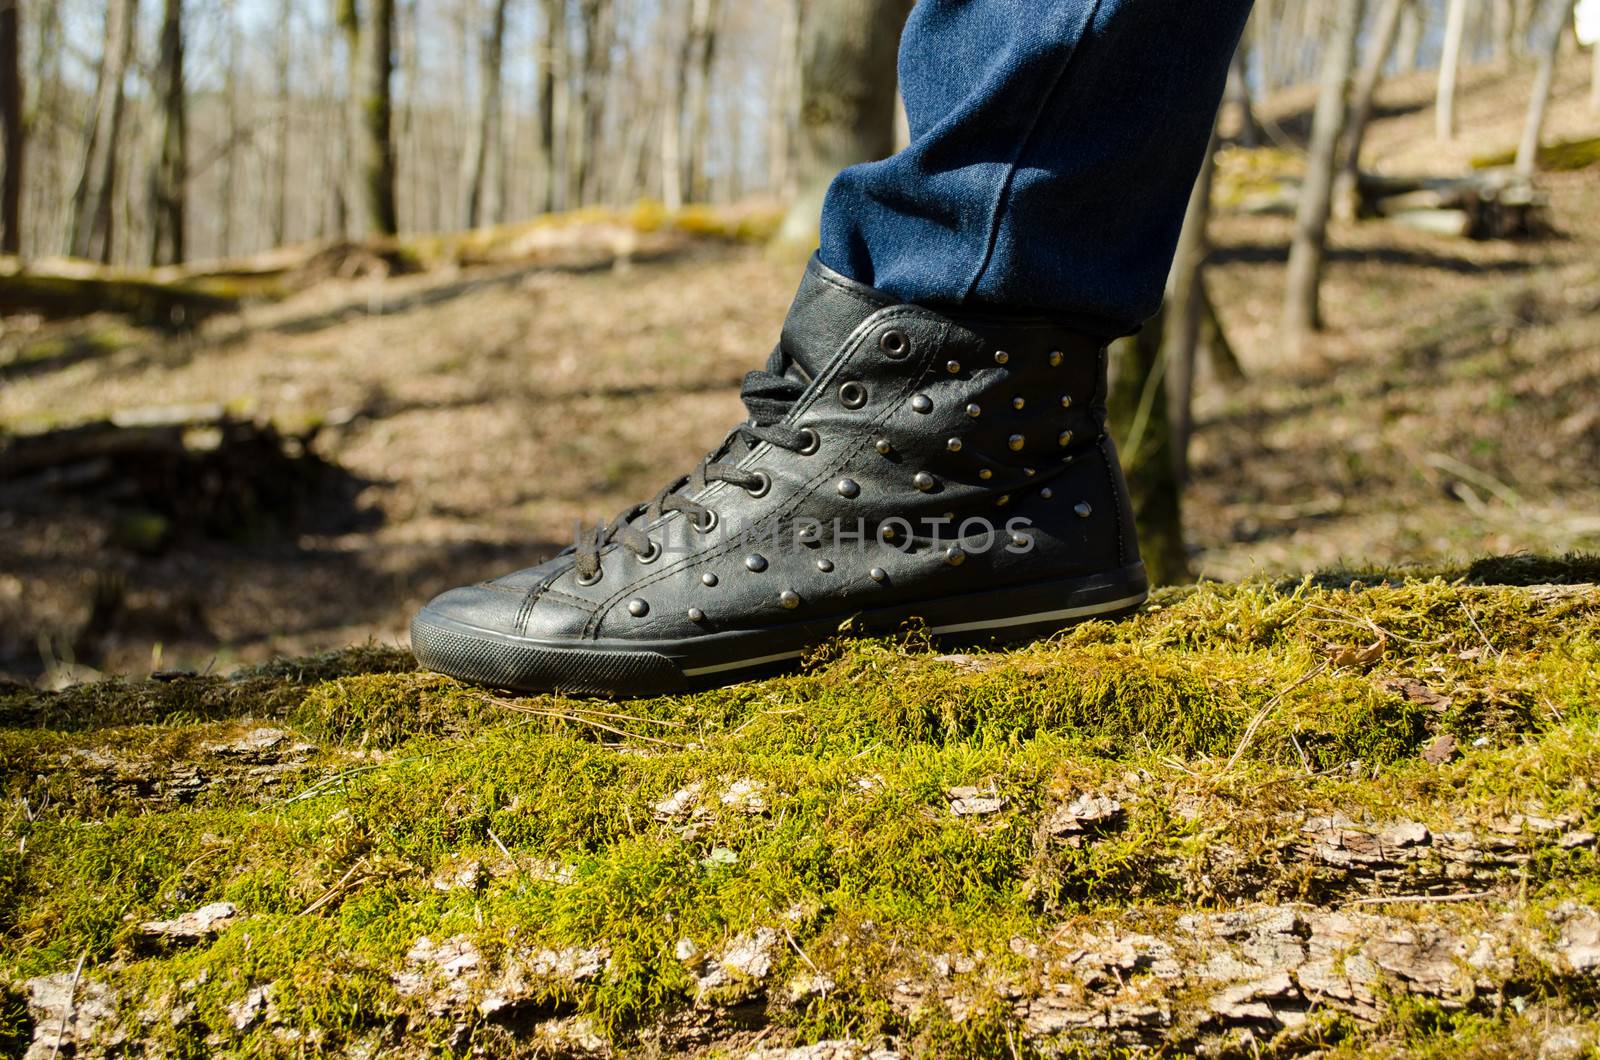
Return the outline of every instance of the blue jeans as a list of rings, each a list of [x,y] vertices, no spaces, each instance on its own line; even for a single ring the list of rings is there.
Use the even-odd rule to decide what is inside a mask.
[[[905,27],[898,69],[911,133],[910,147],[885,160],[845,169],[828,190],[821,224],[821,260],[846,275],[910,302],[1012,311],[1042,311],[1106,338],[1131,332],[1158,310],[1184,212],[1251,0],[918,0]]]

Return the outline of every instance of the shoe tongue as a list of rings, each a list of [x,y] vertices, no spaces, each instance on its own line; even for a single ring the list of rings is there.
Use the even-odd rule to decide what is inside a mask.
[[[856,282],[825,266],[814,254],[803,277],[782,329],[779,347],[781,375],[807,384],[826,368],[849,336],[862,322],[880,309],[896,304],[898,300],[889,295]]]

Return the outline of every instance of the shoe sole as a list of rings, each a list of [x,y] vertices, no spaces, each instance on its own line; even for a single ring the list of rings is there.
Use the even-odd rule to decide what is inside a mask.
[[[594,640],[577,647],[570,642],[519,637],[466,624],[424,608],[411,622],[412,649],[422,667],[470,682],[519,691],[629,698],[679,693],[769,674],[794,666],[807,650],[842,633],[856,635],[892,632],[910,621],[922,621],[940,644],[1026,641],[1035,639],[1085,621],[1125,617],[1138,609],[1148,596],[1148,583],[1141,563],[1112,573],[956,596],[755,630],[740,630],[669,641]]]

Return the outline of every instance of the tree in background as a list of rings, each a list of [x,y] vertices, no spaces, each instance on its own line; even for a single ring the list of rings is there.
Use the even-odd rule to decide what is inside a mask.
[[[909,12],[907,0],[812,0],[803,8],[800,35],[800,115],[797,160],[797,199],[786,217],[779,236],[779,243],[808,249],[815,244],[823,200],[832,177],[847,166],[886,157],[894,151],[897,82],[896,59],[900,33]]]
[[[0,142],[3,146],[4,169],[0,179],[0,253],[18,255],[21,248],[21,206],[25,136],[20,61],[20,0],[0,0]]]
[[[1345,125],[1348,93],[1365,0],[1330,0],[1332,27],[1322,61],[1320,87],[1313,115],[1306,165],[1289,256],[1283,319],[1284,339],[1295,348],[1307,334],[1321,328],[1320,288],[1339,143]]]
[[[1441,141],[1453,140],[1456,132],[1455,98],[1468,14],[1468,0],[1449,0],[1439,68],[1436,101],[1436,137]]]
[[[1561,41],[1571,23],[1576,0],[1554,0],[1550,13],[1552,17],[1549,26],[1544,29],[1539,47],[1539,64],[1519,145],[1514,162],[1514,171],[1520,176],[1531,176],[1537,167],[1537,158],[1541,135],[1558,61]]]
[[[1188,580],[1190,573],[1183,531],[1182,500],[1167,389],[1168,360],[1164,353],[1167,312],[1163,309],[1136,334],[1114,342],[1110,348],[1111,375],[1108,402],[1109,422],[1121,454],[1143,559],[1153,585],[1172,584]]]
[[[124,81],[133,52],[138,0],[107,0],[105,38],[88,125],[89,130],[74,199],[68,251],[73,256],[110,263],[113,251],[113,203],[116,189],[125,104]]]
[[[1382,78],[1383,71],[1395,46],[1404,12],[1411,0],[1384,0],[1372,30],[1371,38],[1351,100],[1346,130],[1343,163],[1335,193],[1345,202],[1354,191],[1359,174],[1360,155],[1368,126],[1374,109],[1376,92]]]
[[[367,38],[366,61],[366,79],[361,104],[364,145],[363,181],[366,210],[372,230],[379,235],[394,235],[399,231],[396,197],[395,155],[392,134],[395,5],[394,0],[371,0],[370,15],[363,35]]]
[[[489,176],[491,168],[500,156],[501,103],[503,90],[503,62],[508,0],[493,0],[492,14],[481,44],[478,122],[474,123],[469,147],[462,158],[467,171],[463,217],[466,228],[477,228],[485,219],[498,220],[500,205],[497,187],[490,208],[485,209],[486,187],[493,186]]]
[[[150,173],[149,206],[152,218],[150,256],[151,265],[176,264],[185,260],[185,221],[188,160],[184,67],[183,0],[164,0],[156,80],[156,91],[162,114],[162,135],[159,156]]]

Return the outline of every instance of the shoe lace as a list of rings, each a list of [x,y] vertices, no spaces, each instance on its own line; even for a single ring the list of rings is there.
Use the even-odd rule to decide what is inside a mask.
[[[613,541],[641,557],[654,557],[654,546],[644,529],[669,512],[681,511],[699,528],[708,530],[716,516],[715,510],[692,499],[710,483],[725,482],[756,492],[767,482],[764,474],[736,466],[761,441],[795,452],[806,447],[809,432],[780,424],[807,384],[780,373],[783,357],[776,351],[767,369],[749,372],[742,381],[741,396],[751,419],[733,428],[718,447],[706,455],[691,473],[670,483],[647,502],[631,506],[609,522],[579,531],[574,542],[575,568],[580,577],[591,580],[600,576],[600,552]]]

